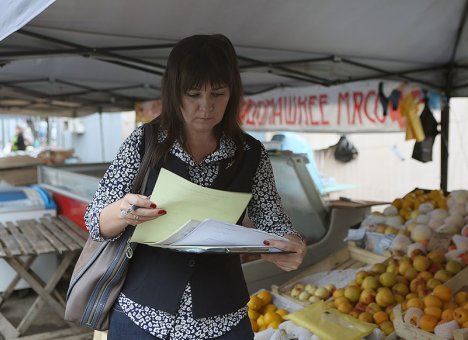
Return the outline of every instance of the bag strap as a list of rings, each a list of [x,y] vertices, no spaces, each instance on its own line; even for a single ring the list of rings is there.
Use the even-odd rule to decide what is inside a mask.
[[[137,243],[135,242],[130,242],[131,237],[136,227],[132,225],[128,225],[125,232],[126,233],[127,243],[126,250],[125,250],[127,258],[131,258],[136,247]],[[150,143],[151,129],[152,131],[150,124],[145,124],[143,128],[144,128],[144,142],[142,148],[139,150],[144,152],[140,153],[140,158],[143,159],[144,155],[148,152]],[[144,178],[140,187],[139,193],[144,195],[146,187],[150,171],[150,169],[146,169]]]

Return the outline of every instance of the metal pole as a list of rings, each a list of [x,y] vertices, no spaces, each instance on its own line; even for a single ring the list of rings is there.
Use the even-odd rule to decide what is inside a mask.
[[[104,132],[103,123],[102,112],[100,109],[99,113],[99,117],[100,133],[101,151],[101,161],[104,162],[105,162],[105,153],[104,136]]]
[[[447,192],[448,186],[448,168],[449,150],[449,146],[448,142],[449,138],[449,115],[450,113],[449,98],[446,98],[441,114],[441,159],[440,188],[445,192]]]

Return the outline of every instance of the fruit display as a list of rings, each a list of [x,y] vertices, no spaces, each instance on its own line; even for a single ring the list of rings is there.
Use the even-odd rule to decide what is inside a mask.
[[[268,290],[262,290],[257,293],[251,296],[249,301],[247,305],[248,307],[248,316],[250,320],[253,332],[257,332],[262,331],[270,327],[274,329],[278,329],[279,325],[284,321],[283,317],[289,313],[286,309],[278,308],[273,302],[273,296]]]
[[[377,233],[394,236],[388,248],[393,255],[405,255],[410,256],[416,251],[424,254],[429,252],[430,239],[441,234],[448,235],[449,241],[446,245],[447,252],[446,257],[468,266],[468,190],[456,190],[445,196],[441,190],[424,191],[418,188],[401,198],[397,198],[381,212],[374,212],[363,220],[361,227],[372,233]]]
[[[453,308],[455,304],[449,304],[450,299],[445,287],[444,283],[463,269],[460,262],[452,260],[446,261],[444,254],[438,250],[426,254],[415,252],[412,257],[405,256],[401,258],[391,258],[384,262],[375,264],[368,270],[362,270],[357,272],[353,280],[344,287],[336,289],[332,294],[332,298],[326,302],[327,307],[336,309],[343,313],[348,314],[360,320],[376,324],[387,335],[393,332],[393,307],[400,303],[405,311],[413,307],[419,308],[427,315],[437,314],[438,310],[431,308],[426,311],[424,301],[428,301],[427,307],[434,307],[430,301],[437,300],[431,296],[443,296],[443,303],[440,308],[441,318],[443,310]],[[457,298],[462,302],[462,297]]]

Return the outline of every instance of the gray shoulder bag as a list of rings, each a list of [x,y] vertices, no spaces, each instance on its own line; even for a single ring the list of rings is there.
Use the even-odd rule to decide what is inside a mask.
[[[95,330],[108,330],[109,313],[119,294],[125,280],[128,262],[136,245],[129,242],[135,228],[129,224],[123,234],[117,239],[113,241],[107,240],[103,242],[94,241],[89,237],[76,263],[67,293],[67,299],[64,319],[84,327],[88,327]],[[139,193],[144,193],[149,171],[148,168]],[[149,145],[148,141],[150,133],[147,133],[147,126],[145,126],[145,145]]]

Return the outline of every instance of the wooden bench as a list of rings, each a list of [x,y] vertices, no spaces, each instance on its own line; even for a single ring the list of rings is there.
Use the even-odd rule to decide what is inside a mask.
[[[67,269],[74,264],[74,261],[80,253],[86,241],[88,234],[75,224],[62,215],[57,217],[47,217],[36,220],[26,220],[13,222],[0,223],[0,258],[5,260],[15,271],[16,275],[0,297],[0,334],[6,339],[51,339],[63,336],[68,336],[79,334],[84,332],[83,328],[79,328],[69,323],[70,327],[65,330],[43,333],[39,336],[29,337],[22,337],[31,325],[45,304],[49,305],[55,313],[63,317],[65,308],[65,301],[55,288]],[[17,326],[13,326],[1,311],[1,306],[12,294],[17,284],[21,279],[25,280],[38,295],[36,299]],[[59,261],[55,270],[46,283],[30,267],[37,255],[53,253],[58,255]]]

